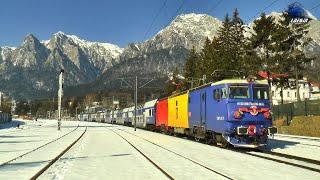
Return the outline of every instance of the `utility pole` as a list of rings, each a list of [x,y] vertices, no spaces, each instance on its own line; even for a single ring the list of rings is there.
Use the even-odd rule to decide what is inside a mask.
[[[32,109],[31,100],[28,100],[29,109],[30,119],[32,116],[32,112],[31,107]]]
[[[203,80],[203,84],[206,84],[206,75],[204,73],[202,80]]]
[[[150,83],[155,79],[151,78],[140,78],[141,80],[143,79],[147,81],[148,82],[146,82],[140,86],[138,88],[139,83],[138,82],[138,78],[139,77],[135,76],[134,83],[132,82],[132,78],[118,78],[121,79],[121,83],[121,87],[132,88],[134,89],[134,102],[135,106],[134,110],[135,108],[134,117],[134,131],[136,131],[137,112],[137,104],[138,94],[138,90],[139,88],[143,88],[144,87]],[[126,86],[122,86],[123,85],[122,82],[125,84],[126,84]],[[131,80],[131,83],[127,81],[130,80]]]
[[[191,79],[191,89],[193,89],[194,84],[193,77]]]
[[[138,82],[137,77],[136,75],[135,80],[135,89],[134,96],[135,106],[135,110],[134,125],[134,131],[136,131],[136,126],[137,112],[137,93],[138,87],[137,88],[138,84],[137,80]]]
[[[1,112],[2,102],[2,92],[0,90],[0,110]]]
[[[113,124],[114,120],[114,96],[112,96],[112,117],[111,124]]]
[[[76,108],[76,114],[75,117],[76,115],[76,120],[78,120],[77,112],[78,106]]]
[[[13,98],[12,97],[11,106],[11,114],[12,116],[15,109],[15,102]]]
[[[58,98],[58,130],[62,129],[61,128],[61,104],[63,93],[63,82],[64,80],[63,75],[64,71],[62,68],[59,75],[59,83]]]
[[[297,97],[297,102],[300,102],[301,101],[300,97],[299,84],[298,70],[297,55],[295,41],[293,41],[293,56],[295,63],[294,72],[295,70],[295,82]]]

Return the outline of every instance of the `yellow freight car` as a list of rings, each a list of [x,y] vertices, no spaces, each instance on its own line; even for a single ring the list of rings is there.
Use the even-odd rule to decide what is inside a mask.
[[[178,133],[184,133],[185,129],[189,128],[188,119],[188,91],[180,94],[175,95],[168,98],[168,127]]]

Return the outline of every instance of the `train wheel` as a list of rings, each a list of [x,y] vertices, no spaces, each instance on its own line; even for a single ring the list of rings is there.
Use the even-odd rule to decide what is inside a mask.
[[[211,132],[207,132],[206,135],[205,139],[205,143],[210,145],[215,143],[214,133],[213,135]]]
[[[221,134],[215,134],[215,138],[216,142],[217,145],[222,148],[226,148],[230,145],[229,142],[224,139]]]
[[[221,147],[224,148],[228,148],[230,144],[228,144],[230,143],[225,140],[223,140],[221,144]]]
[[[213,139],[211,138],[206,138],[205,141],[205,143],[209,145],[213,144]]]
[[[194,138],[196,142],[199,142],[200,140],[200,138],[195,136]]]

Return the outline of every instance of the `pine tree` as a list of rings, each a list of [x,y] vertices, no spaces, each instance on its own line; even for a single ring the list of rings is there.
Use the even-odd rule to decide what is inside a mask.
[[[295,82],[297,93],[297,98],[298,102],[301,101],[300,96],[298,79],[299,81],[299,76],[303,76],[305,68],[307,64],[307,63],[311,62],[312,58],[308,58],[303,51],[306,45],[306,44],[310,42],[310,38],[306,38],[307,31],[308,33],[307,28],[309,26],[302,24],[293,24],[292,29],[292,42],[293,40],[291,54],[293,62],[292,64],[294,65],[293,69],[293,73],[295,78]]]
[[[222,26],[218,31],[218,36],[217,41],[218,45],[217,50],[219,57],[217,64],[221,65],[221,70],[224,71],[234,70],[238,71],[241,70],[245,70],[243,65],[248,64],[245,60],[246,50],[245,51],[246,45],[246,40],[244,36],[244,32],[243,22],[239,16],[238,10],[236,8],[230,21],[229,15],[226,15],[225,19]]]
[[[290,76],[295,77],[295,83],[294,85],[296,89],[297,93],[297,100],[300,101],[299,85],[298,83],[299,77],[303,75],[307,63],[309,63],[312,59],[307,57],[303,51],[306,45],[310,40],[306,35],[307,33],[307,25],[303,24],[291,24],[289,15],[285,11],[282,16],[282,19],[279,24],[276,33],[275,40],[274,38],[275,44],[275,52],[277,60],[275,63],[277,65],[275,69],[276,71],[285,72],[289,72]]]
[[[217,50],[219,53],[219,57],[217,64],[220,64],[220,70],[229,70],[234,68],[235,66],[235,60],[233,54],[233,47],[232,49],[233,41],[233,36],[231,31],[232,27],[231,21],[228,15],[228,13],[225,17],[225,18],[222,25],[218,31],[217,36]]]
[[[192,88],[194,79],[196,78],[196,67],[198,59],[199,58],[197,53],[195,49],[195,47],[193,47],[190,52],[187,58],[186,63],[184,69],[184,78],[185,76],[184,87],[185,89],[189,89]]]
[[[179,75],[179,71],[177,67],[175,67],[175,69],[172,74],[172,78],[167,81],[165,87],[165,93],[169,95],[169,94],[173,94],[171,93],[178,91],[180,86],[181,86],[181,83],[178,76]]]
[[[231,19],[232,28],[232,32],[234,44],[233,45],[233,49],[232,53],[234,54],[235,63],[238,64],[237,68],[234,70],[242,71],[246,71],[245,66],[243,65],[247,64],[246,60],[244,59],[245,55],[245,48],[246,40],[244,36],[244,32],[245,32],[242,19],[239,17],[239,13],[237,9],[235,9],[233,13],[232,20]]]
[[[197,77],[200,79],[204,77],[204,76],[209,77],[210,77],[212,72],[213,54],[214,53],[212,47],[211,42],[208,37],[206,40],[203,48],[200,54],[199,60],[197,66]],[[202,84],[205,83],[203,79]]]
[[[262,13],[259,19],[255,20],[254,23],[253,27],[254,33],[252,33],[252,35],[250,39],[250,41],[252,48],[256,49],[261,52],[261,64],[269,69],[270,69],[270,67],[274,65],[273,59],[272,59],[271,55],[273,51],[273,47],[272,46],[274,42],[274,34],[276,30],[276,25],[274,22],[274,18],[271,16],[266,17],[265,13]]]

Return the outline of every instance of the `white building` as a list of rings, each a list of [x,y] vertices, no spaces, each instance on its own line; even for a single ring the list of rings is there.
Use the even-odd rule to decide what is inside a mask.
[[[311,87],[306,79],[302,80],[299,80],[299,93],[301,101],[303,101],[307,99],[311,99]],[[283,100],[284,104],[289,103],[296,102],[297,100],[297,92],[296,88],[285,88],[287,89],[283,89]],[[275,105],[281,104],[281,88],[278,88],[274,85],[271,86],[272,103]],[[295,80],[289,80],[292,82]]]
[[[320,100],[320,84],[315,83],[311,83],[311,96],[310,100]]]

